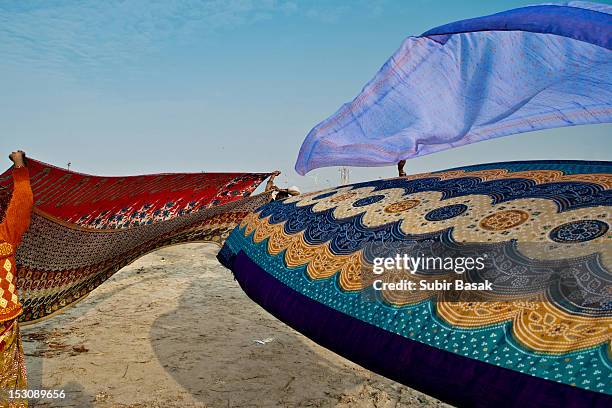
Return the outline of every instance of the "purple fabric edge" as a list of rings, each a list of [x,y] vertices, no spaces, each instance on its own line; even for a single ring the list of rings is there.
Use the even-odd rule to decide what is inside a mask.
[[[219,258],[225,266],[230,266],[237,281],[248,296],[274,316],[322,346],[374,372],[457,406],[485,407],[489,406],[504,407],[520,406],[529,407],[612,407],[612,396],[569,386],[478,361],[429,346],[381,329],[323,305],[288,287],[270,275],[251,260],[242,250],[235,255],[221,254]]]
[[[589,9],[559,5],[534,5],[509,10],[491,15],[462,20],[436,27],[425,32],[420,36],[433,39],[444,44],[450,35],[472,32],[489,31],[521,31],[544,34],[552,34],[574,39],[603,47],[609,50],[612,49],[612,40],[610,36],[610,23],[612,16],[605,13]]]

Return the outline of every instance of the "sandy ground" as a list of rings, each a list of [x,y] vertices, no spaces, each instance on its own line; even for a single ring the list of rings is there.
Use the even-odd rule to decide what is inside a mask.
[[[319,346],[274,318],[246,297],[230,273],[215,260],[216,245],[190,244],[163,249],[148,255],[125,268],[79,303],[62,314],[38,324],[24,327],[22,331],[26,356],[30,389],[64,389],[66,399],[32,401],[31,405],[37,407],[357,407],[443,406],[435,399],[372,373]]]

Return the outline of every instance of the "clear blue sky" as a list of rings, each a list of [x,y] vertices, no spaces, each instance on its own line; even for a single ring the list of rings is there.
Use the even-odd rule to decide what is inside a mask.
[[[23,147],[31,156],[61,166],[70,160],[75,171],[112,175],[175,171],[261,171],[281,169],[281,184],[297,184],[305,191],[339,184],[337,168],[317,170],[302,178],[292,170],[301,142],[310,129],[354,97],[406,37],[455,20],[478,16],[533,3],[529,1],[375,1],[285,1],[281,0],[171,1],[50,1],[3,0],[0,4],[0,152]],[[596,125],[535,132],[476,144],[408,161],[408,173],[435,170],[466,164],[508,160],[568,158],[612,161],[612,125]],[[352,168],[351,181],[393,176],[395,168]]]

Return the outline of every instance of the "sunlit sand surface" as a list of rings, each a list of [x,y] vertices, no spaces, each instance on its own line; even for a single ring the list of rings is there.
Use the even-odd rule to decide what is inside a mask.
[[[30,389],[63,389],[67,394],[65,400],[40,400],[31,402],[36,407],[369,407],[444,406],[439,401],[366,370],[319,346],[271,316],[246,296],[228,270],[222,267],[215,258],[218,246],[204,244],[189,244],[163,249],[148,255],[125,268],[79,303],[62,314],[41,323],[22,328],[28,369]]]

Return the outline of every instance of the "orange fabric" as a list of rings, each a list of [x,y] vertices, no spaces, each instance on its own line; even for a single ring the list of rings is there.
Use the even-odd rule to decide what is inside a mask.
[[[15,251],[20,242],[23,235],[29,227],[33,203],[33,198],[28,169],[25,167],[13,169],[13,177],[14,187],[11,199],[6,211],[4,219],[0,226],[0,322],[11,320],[19,316],[23,310],[18,298],[16,287],[16,274]]]

